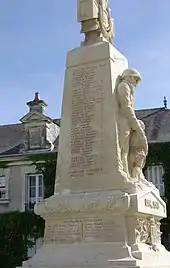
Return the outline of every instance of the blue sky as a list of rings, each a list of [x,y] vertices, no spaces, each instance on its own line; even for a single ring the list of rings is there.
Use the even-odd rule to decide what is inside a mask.
[[[81,26],[77,23],[76,16],[76,10],[77,0],[0,0],[0,97],[0,124],[16,123],[28,110],[25,102],[33,99],[34,93],[38,91],[43,99],[49,104],[46,113],[50,116],[55,118],[60,116],[66,55],[67,51],[78,46],[83,37],[79,32]],[[161,107],[164,94],[170,102],[170,26],[170,18],[169,14],[170,8],[170,0],[145,0],[139,1],[133,0],[129,1],[125,0],[110,0],[110,6],[112,10],[112,15],[115,19],[116,37],[114,42],[117,49],[123,53],[128,59],[130,66],[139,69],[143,77],[143,81],[136,90],[135,103],[136,108]]]

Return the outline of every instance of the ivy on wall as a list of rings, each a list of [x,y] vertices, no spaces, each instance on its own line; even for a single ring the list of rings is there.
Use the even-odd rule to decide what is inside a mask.
[[[44,188],[44,197],[47,198],[53,195],[54,194],[55,180],[56,169],[57,157],[57,153],[51,153],[49,154],[41,154],[33,155],[27,158],[27,160],[31,161],[31,165],[35,166],[37,172],[43,174]]]
[[[0,161],[0,169],[4,169],[8,168],[8,165],[12,162],[1,160]]]
[[[55,180],[56,169],[57,157],[57,153],[55,152],[56,153],[50,152],[52,153],[44,154],[38,154],[29,156],[25,158],[25,161],[29,161],[32,163],[29,165],[35,166],[37,172],[43,174],[44,188],[44,197],[47,198],[54,194]],[[11,162],[7,161],[0,160],[0,169],[6,169]]]
[[[0,268],[14,268],[17,266],[21,266],[23,261],[27,259],[27,255],[28,249],[33,247],[37,239],[44,236],[44,220],[40,217],[36,215],[31,211],[19,212],[17,211],[4,214],[0,214]],[[29,156],[24,160],[31,161],[31,165],[35,166],[37,172],[43,174],[45,193],[44,192],[45,198],[50,197],[54,192],[55,180],[57,153],[53,153],[49,154],[42,154]],[[8,166],[11,162],[0,160],[0,169],[8,168]]]
[[[163,181],[164,179],[165,191],[165,196],[168,207],[169,209],[170,207],[170,143],[168,142],[164,143],[159,143],[149,144],[149,151],[146,162],[146,168],[147,166],[156,165],[162,165],[164,170]],[[170,211],[168,211],[168,215],[170,216]]]

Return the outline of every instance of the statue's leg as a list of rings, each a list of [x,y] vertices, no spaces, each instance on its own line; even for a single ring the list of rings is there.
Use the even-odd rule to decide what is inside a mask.
[[[129,170],[128,160],[129,148],[129,131],[127,131],[123,133],[125,134],[123,136],[122,134],[121,141],[121,156],[123,167],[124,172],[127,174],[128,178],[130,177]]]

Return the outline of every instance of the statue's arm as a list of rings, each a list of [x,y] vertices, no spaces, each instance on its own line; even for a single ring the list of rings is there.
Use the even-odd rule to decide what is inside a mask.
[[[118,96],[121,107],[121,109],[125,117],[128,121],[130,126],[133,130],[138,130],[139,128],[138,120],[137,120],[134,109],[131,104],[131,92],[130,87],[125,83],[123,82],[118,85]]]

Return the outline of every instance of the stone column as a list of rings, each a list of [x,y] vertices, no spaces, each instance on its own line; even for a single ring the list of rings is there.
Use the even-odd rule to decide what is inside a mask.
[[[127,67],[127,59],[108,42],[102,42],[94,45],[82,47],[69,52],[67,56],[67,66],[65,76],[65,80],[62,111],[58,160],[57,166],[56,187],[55,191],[61,193],[67,190],[70,192],[84,192],[93,190],[110,189],[125,189],[127,188],[125,175],[121,173],[121,166],[119,150],[116,116],[116,102],[114,89],[117,76],[123,72]]]

